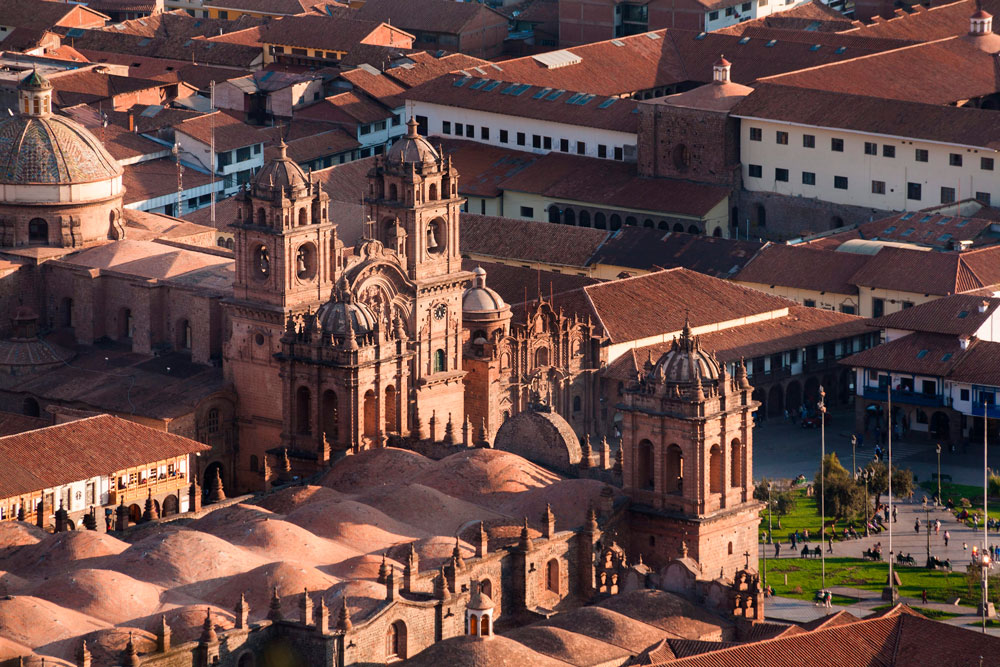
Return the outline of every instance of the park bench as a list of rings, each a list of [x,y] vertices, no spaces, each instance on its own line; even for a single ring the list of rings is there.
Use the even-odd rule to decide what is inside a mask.
[[[952,566],[949,559],[941,560],[936,557],[931,556],[928,561],[928,567],[932,569],[938,570],[939,569],[943,570],[952,571]]]
[[[915,559],[909,554],[905,555],[905,556],[901,553],[899,553],[896,559],[898,564],[903,565],[907,565],[912,566],[916,564]]]
[[[877,561],[882,561],[882,554],[874,549],[867,549],[863,552],[862,557],[864,560]]]

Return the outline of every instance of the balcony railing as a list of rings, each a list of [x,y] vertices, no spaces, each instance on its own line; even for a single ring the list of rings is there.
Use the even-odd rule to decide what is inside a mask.
[[[188,485],[186,475],[181,474],[174,475],[142,483],[138,483],[121,488],[115,488],[109,491],[109,505],[127,504],[132,501],[137,500],[144,501],[151,491],[153,496],[174,491],[180,489],[186,489]]]
[[[892,393],[892,398],[893,402],[930,407],[937,407],[946,406],[946,401],[945,396],[938,394],[928,394],[917,392],[895,389]],[[863,394],[865,398],[875,400],[888,401],[887,390],[882,388],[865,387]]]
[[[986,416],[989,418],[1000,419],[1000,406],[993,404],[989,404],[985,406],[981,404],[973,403],[971,406],[971,415],[981,417],[984,415],[984,406],[985,408]]]

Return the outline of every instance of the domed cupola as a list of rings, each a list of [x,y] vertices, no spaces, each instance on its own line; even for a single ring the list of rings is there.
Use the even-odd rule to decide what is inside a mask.
[[[252,188],[252,195],[260,199],[273,201],[276,195],[285,194],[288,199],[296,199],[309,193],[309,180],[304,172],[287,154],[287,145],[282,138],[278,145],[278,155],[267,161],[254,177]]]
[[[682,385],[692,384],[698,380],[702,383],[718,381],[720,374],[720,364],[714,355],[703,350],[697,337],[692,335],[689,324],[685,322],[680,338],[675,338],[670,349],[655,363],[649,378],[655,382]]]
[[[427,139],[419,135],[417,131],[417,122],[411,117],[407,124],[407,131],[405,135],[397,140],[390,148],[386,156],[386,161],[390,163],[423,164],[430,166],[435,164],[440,160],[440,156]]]
[[[372,332],[376,328],[377,318],[373,312],[366,304],[356,301],[352,292],[348,286],[346,280],[342,277],[329,301],[320,306],[316,314],[316,319],[325,333],[331,334],[335,337],[342,337],[348,333],[348,320],[355,335],[362,336]]]
[[[496,291],[486,286],[486,271],[480,267],[476,267],[473,272],[473,278],[472,285],[463,292],[462,303],[463,324],[470,328],[488,328],[492,324],[497,324],[510,320],[510,308]]]

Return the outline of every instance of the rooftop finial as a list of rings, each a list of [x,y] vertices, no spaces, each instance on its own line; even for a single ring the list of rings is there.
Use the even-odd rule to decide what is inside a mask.
[[[409,137],[414,138],[418,136],[417,127],[418,129],[418,123],[412,115],[406,124],[407,130],[406,136]]]

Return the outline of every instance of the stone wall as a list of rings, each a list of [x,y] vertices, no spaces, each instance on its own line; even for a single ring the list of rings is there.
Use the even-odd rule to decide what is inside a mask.
[[[737,231],[740,238],[745,237],[749,218],[750,237],[774,240],[782,240],[831,230],[841,226],[858,224],[891,215],[890,211],[854,206],[841,205],[819,200],[768,193],[741,190],[734,197],[734,204],[738,211],[738,230],[734,230],[734,237]],[[763,211],[764,225],[760,224]]]

